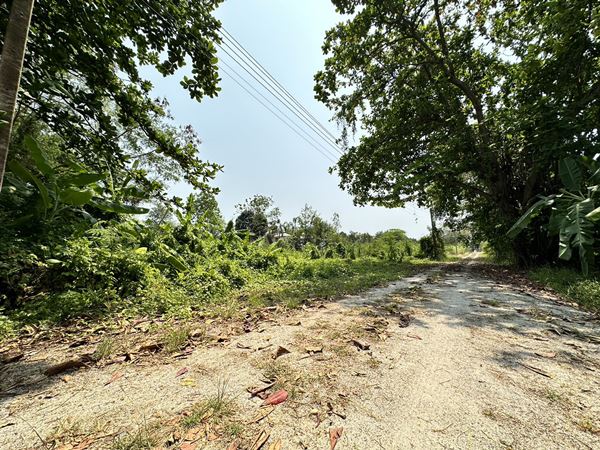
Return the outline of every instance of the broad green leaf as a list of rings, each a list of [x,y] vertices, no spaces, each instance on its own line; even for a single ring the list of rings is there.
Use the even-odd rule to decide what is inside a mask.
[[[559,174],[560,178],[566,189],[572,191],[576,191],[580,190],[582,181],[582,177],[581,170],[577,161],[571,158],[565,158],[559,161]]]
[[[25,135],[24,144],[28,150],[37,167],[42,174],[48,176],[52,175],[54,172],[44,152],[40,147],[37,141],[29,135]]]
[[[14,160],[8,163],[8,167],[13,173],[24,181],[30,182],[37,187],[37,188],[46,210],[50,209],[50,199],[49,195],[48,190],[42,181],[38,177],[33,174],[26,168],[17,161]]]
[[[140,207],[132,205],[128,205],[115,202],[103,199],[95,199],[89,203],[102,210],[115,213],[122,214],[145,214],[150,211],[146,208]]]
[[[185,262],[180,258],[174,255],[167,255],[167,261],[176,269],[180,271],[184,271],[189,270],[189,268]]]
[[[570,237],[567,233],[561,232],[559,235],[559,258],[565,260],[570,260],[572,256],[572,249],[570,243]]]
[[[597,208],[593,210],[585,216],[586,218],[587,219],[591,221],[596,221],[600,219],[600,207]]]
[[[78,174],[70,175],[63,177],[60,181],[62,185],[67,186],[83,186],[91,184],[106,178],[106,174],[100,173],[80,173]]]
[[[55,259],[48,259],[47,258],[46,263],[52,265],[62,264],[63,262],[59,260]]]
[[[543,208],[551,205],[554,203],[554,199],[551,197],[544,197],[529,208],[517,221],[510,229],[507,233],[508,236],[512,238],[516,237],[520,232],[528,226],[531,221]]]
[[[65,203],[75,206],[81,206],[89,203],[92,198],[94,194],[92,190],[81,190],[73,188],[67,188],[60,191],[59,194],[60,199]]]

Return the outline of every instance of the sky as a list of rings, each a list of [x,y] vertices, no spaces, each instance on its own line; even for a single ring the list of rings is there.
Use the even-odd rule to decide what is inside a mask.
[[[248,94],[226,74],[222,73],[221,90],[217,98],[205,98],[199,103],[191,99],[179,83],[187,68],[176,75],[166,78],[147,68],[144,74],[154,85],[154,95],[168,99],[175,122],[182,125],[191,124],[201,137],[200,158],[225,166],[213,184],[221,189],[218,199],[224,217],[228,220],[235,217],[235,205],[256,194],[269,195],[281,210],[283,220],[289,220],[298,215],[305,204],[309,204],[328,220],[338,212],[343,230],[374,233],[392,228],[404,229],[409,236],[417,238],[427,233],[428,213],[412,204],[402,209],[389,209],[378,207],[355,207],[350,195],[339,188],[339,177],[327,171],[333,164],[324,157]],[[215,13],[225,28],[291,93],[336,137],[340,134],[339,127],[330,120],[333,113],[313,97],[314,74],[323,67],[324,58],[321,47],[326,31],[342,19],[328,0],[226,0]],[[219,49],[219,58],[234,68],[248,79],[252,79]],[[174,195],[185,196],[190,191],[186,185],[176,185],[172,190]]]

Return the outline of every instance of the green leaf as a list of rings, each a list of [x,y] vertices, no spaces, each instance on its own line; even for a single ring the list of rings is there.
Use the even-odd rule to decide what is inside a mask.
[[[102,210],[119,214],[145,214],[150,211],[146,208],[140,207],[132,205],[128,205],[103,199],[95,199],[91,201],[90,200],[90,204]]]
[[[185,271],[189,270],[189,268],[185,262],[180,258],[174,255],[167,255],[167,260],[173,267],[179,271]]]
[[[62,264],[63,262],[59,260],[55,259],[48,259],[47,258],[46,263],[52,265]]]
[[[90,202],[94,194],[92,190],[81,190],[73,188],[67,188],[60,191],[59,194],[60,199],[65,203],[75,206],[81,206]]]
[[[600,219],[600,207],[597,208],[593,210],[585,216],[586,218],[587,219],[591,221],[596,221]]]
[[[49,162],[45,154],[35,139],[33,139],[30,135],[26,135],[24,139],[24,145],[28,150],[38,169],[42,174],[48,176],[52,175],[54,171]]]
[[[69,175],[61,178],[61,184],[65,186],[83,186],[91,184],[106,178],[106,174],[100,173],[78,173],[80,174]]]
[[[46,187],[43,182],[26,168],[17,161],[14,160],[10,162],[9,161],[8,166],[12,173],[19,177],[24,181],[30,182],[37,187],[37,188],[46,210],[50,208],[50,199],[48,191]]]
[[[552,205],[555,200],[551,197],[544,197],[529,208],[517,221],[509,230],[506,235],[511,238],[515,238],[522,230],[526,228],[534,217],[545,207]]]
[[[570,260],[572,255],[572,249],[570,243],[570,236],[564,232],[559,233],[559,258],[563,260]]]
[[[582,176],[580,168],[578,162],[571,158],[565,158],[559,161],[559,174],[560,178],[566,189],[572,191],[576,191],[580,190],[582,181]]]

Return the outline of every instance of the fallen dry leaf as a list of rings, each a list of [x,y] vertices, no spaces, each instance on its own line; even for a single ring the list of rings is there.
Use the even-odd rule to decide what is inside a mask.
[[[412,338],[418,340],[422,340],[421,336],[410,334],[405,335],[410,338]]]
[[[238,450],[240,443],[241,443],[239,439],[235,439],[234,441],[230,443],[226,450]]]
[[[267,384],[261,387],[251,387],[247,389],[251,396],[252,397],[257,396],[261,393],[269,389],[275,385],[277,383],[274,381],[272,382]]]
[[[305,349],[305,351],[309,354],[322,353],[323,351],[323,346],[307,346]]]
[[[279,346],[273,356],[273,359],[276,359],[283,355],[291,353],[289,350],[282,346]]]
[[[188,372],[190,370],[186,367],[182,367],[184,368],[179,369],[176,374],[176,378],[181,376]]]
[[[351,342],[354,345],[359,349],[362,350],[368,350],[370,349],[370,345],[367,343],[366,342],[355,339],[352,339]]]
[[[265,418],[269,415],[276,409],[273,405],[272,407],[268,408],[262,408],[247,422],[248,424],[257,423],[264,419]]]
[[[268,396],[264,401],[263,405],[277,405],[286,401],[288,397],[288,392],[282,389]]]
[[[47,376],[51,376],[55,375],[74,369],[84,367],[86,363],[92,360],[91,356],[85,355],[75,359],[71,359],[55,365],[48,367],[44,372]]]
[[[197,440],[202,436],[203,431],[200,427],[196,427],[189,429],[186,433],[183,440],[193,442]]]
[[[281,450],[282,448],[282,440],[279,438],[277,441],[269,445],[268,450]]]
[[[124,376],[123,372],[117,371],[115,372],[114,372],[110,379],[105,383],[105,387],[106,386],[116,381]]]
[[[330,444],[330,450],[334,450],[336,446],[338,441],[341,437],[343,432],[343,427],[338,427],[336,428],[332,428],[329,430]]]
[[[269,431],[265,429],[263,429],[256,437],[253,444],[250,449],[251,450],[259,450],[267,441],[270,435]]]
[[[185,442],[180,445],[180,450],[194,450],[197,448],[197,444],[195,443]]]

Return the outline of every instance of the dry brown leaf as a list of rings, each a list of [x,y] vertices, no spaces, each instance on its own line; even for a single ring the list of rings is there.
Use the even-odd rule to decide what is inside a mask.
[[[421,336],[410,334],[405,335],[410,338],[412,338],[418,340],[422,340]]]
[[[281,450],[282,448],[282,440],[279,438],[277,441],[269,445],[268,450]]]
[[[230,443],[226,450],[238,450],[240,443],[241,443],[239,439],[235,439],[234,441]]]
[[[270,408],[266,407],[265,408],[261,408],[247,423],[249,424],[256,423],[260,422],[262,420],[272,413],[275,409],[275,408],[276,407],[272,406]]]
[[[181,376],[188,372],[190,370],[186,367],[184,367],[180,369],[176,372],[176,378]]]
[[[367,343],[366,342],[355,339],[352,339],[351,342],[354,345],[359,349],[362,350],[368,350],[370,349],[370,345]]]
[[[110,379],[105,383],[105,387],[106,386],[116,381],[124,376],[123,372],[117,371],[115,372],[114,372]]]
[[[279,346],[273,356],[273,359],[276,359],[283,355],[291,353],[288,349],[282,346]]]
[[[272,382],[267,384],[261,387],[251,387],[247,389],[251,396],[252,397],[257,396],[261,393],[269,389],[275,385],[277,383],[274,381]]]
[[[196,427],[189,429],[186,433],[183,440],[193,442],[197,440],[202,436],[203,430],[199,427]]]
[[[338,441],[341,437],[343,432],[343,427],[338,427],[336,428],[332,428],[329,430],[330,444],[330,450],[334,450],[336,446]]]
[[[310,354],[321,353],[323,352],[323,346],[307,346],[305,349],[306,352]]]
[[[197,448],[197,444],[195,443],[185,442],[180,445],[180,450],[194,450]]]
[[[253,444],[250,449],[251,450],[259,450],[267,441],[270,435],[270,431],[263,429],[256,437]]]
[[[268,396],[264,401],[263,405],[277,405],[286,401],[288,397],[288,395],[287,391],[282,389]]]

